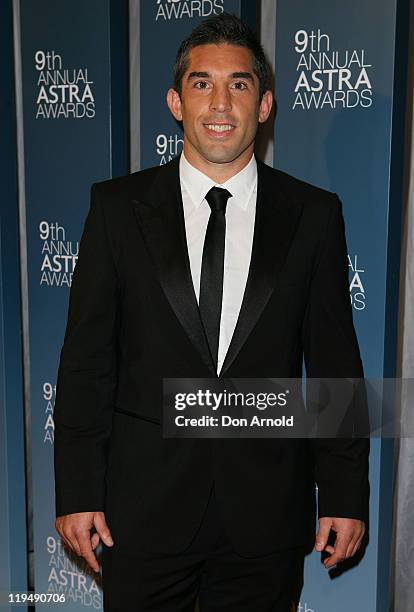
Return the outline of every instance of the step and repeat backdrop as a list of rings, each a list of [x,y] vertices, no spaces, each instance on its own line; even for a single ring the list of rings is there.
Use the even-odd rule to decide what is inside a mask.
[[[118,82],[121,73],[111,74],[111,66],[116,60],[110,41],[117,38],[111,30],[113,24],[120,27],[110,0],[73,0],[57,3],[50,0],[38,0],[35,11],[31,0],[20,0],[20,12],[24,142],[24,173],[26,208],[31,420],[31,447],[33,506],[34,572],[36,593],[65,594],[68,611],[86,608],[102,609],[102,596],[98,576],[88,569],[83,560],[67,554],[54,528],[53,442],[54,434],[53,412],[58,361],[66,324],[69,291],[78,253],[80,235],[89,206],[90,187],[93,182],[112,177],[114,165],[118,167],[117,151],[113,146],[111,109],[115,104],[124,84]],[[38,603],[35,609],[47,608]]]
[[[125,154],[128,144],[128,131],[120,120],[126,88],[119,54],[127,39],[124,17],[126,3],[107,0],[37,1],[35,12],[31,0],[20,0],[21,53],[23,100],[25,209],[27,252],[31,420],[31,444],[35,591],[66,595],[66,610],[103,609],[99,576],[88,570],[84,562],[66,552],[54,528],[53,444],[54,440],[53,410],[58,362],[65,327],[69,292],[82,229],[89,206],[90,184],[128,171]],[[398,274],[389,270],[399,251],[400,200],[396,187],[400,178],[395,136],[402,116],[393,63],[404,50],[396,38],[398,21],[407,4],[396,0],[361,0],[357,5],[336,0],[278,1],[276,13],[275,93],[278,105],[274,137],[274,166],[339,194],[343,204],[349,255],[350,296],[367,377],[394,376],[395,357]],[[237,0],[144,0],[139,5],[139,60],[132,81],[139,81],[140,160],[142,168],[165,163],[182,151],[182,131],[168,111],[164,97],[172,81],[172,68],[178,44],[200,20],[223,11],[235,12],[256,28],[256,3]],[[387,610],[392,487],[392,446],[378,440],[372,442],[370,542],[360,564],[338,575],[326,571],[315,552],[306,559],[305,584],[298,612],[344,612],[351,609],[378,612]]]
[[[407,3],[368,1],[347,4],[338,0],[316,0],[310,3],[305,0],[277,3],[275,69],[278,112],[275,124],[274,164],[281,169],[338,194],[342,202],[346,228],[351,302],[366,377],[395,377],[397,304],[399,275],[400,229],[397,219],[401,219],[401,167],[397,170],[400,143],[398,139],[404,115],[404,100],[395,84],[394,62],[404,64],[404,52],[396,35],[404,31],[401,21],[407,18]],[[345,612],[351,609],[378,612],[388,610],[388,579],[391,531],[392,477],[391,473],[393,440],[371,440],[370,468],[371,498],[370,542],[359,565],[335,579],[322,570],[318,554],[307,557],[304,590],[302,596],[304,610]],[[326,296],[331,288],[325,286]]]
[[[2,188],[0,203],[0,594],[14,590],[27,590],[26,502],[24,451],[23,376],[21,330],[22,324],[20,308],[19,242],[17,195],[18,191],[16,166],[17,160],[17,146],[13,58],[12,2],[1,2],[0,7],[0,72],[2,76],[2,86],[0,100],[0,182]],[[2,606],[0,596],[0,611]]]

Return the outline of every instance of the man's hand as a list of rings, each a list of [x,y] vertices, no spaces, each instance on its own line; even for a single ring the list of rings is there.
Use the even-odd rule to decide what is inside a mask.
[[[100,539],[108,546],[112,546],[113,542],[110,531],[106,522],[105,517],[103,512],[81,512],[57,517],[55,523],[55,528],[67,546],[79,556],[84,557],[89,566],[96,572],[99,572],[99,565],[94,552],[99,543]],[[94,527],[96,531],[91,538],[90,530]]]
[[[315,549],[319,552],[325,551],[331,554],[325,559],[324,564],[326,568],[330,568],[342,561],[354,555],[360,547],[363,536],[365,532],[365,523],[357,519],[330,517],[323,517],[319,519],[319,529],[316,538]],[[336,532],[336,539],[334,547],[327,544],[329,535],[331,529]]]

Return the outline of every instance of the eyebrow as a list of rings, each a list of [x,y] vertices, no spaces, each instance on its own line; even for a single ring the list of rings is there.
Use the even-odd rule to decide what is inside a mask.
[[[208,72],[200,71],[199,72],[195,71],[189,74],[187,80],[189,80],[195,78],[208,78],[211,76]],[[253,81],[253,75],[249,72],[235,72],[230,75],[231,78],[244,78]]]

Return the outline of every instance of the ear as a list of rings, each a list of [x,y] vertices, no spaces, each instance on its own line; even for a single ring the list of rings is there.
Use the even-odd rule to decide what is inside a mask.
[[[167,93],[166,101],[169,108],[172,114],[177,121],[182,121],[181,100],[180,96],[178,92],[172,88],[170,88]]]
[[[271,111],[272,106],[273,102],[273,95],[272,91],[268,90],[263,94],[260,104],[259,111],[259,122],[264,123],[268,118]]]

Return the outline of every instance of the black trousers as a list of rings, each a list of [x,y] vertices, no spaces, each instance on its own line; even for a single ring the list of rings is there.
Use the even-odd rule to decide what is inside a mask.
[[[302,586],[303,577],[304,547],[297,547],[260,557],[248,558],[237,555],[226,535],[220,517],[213,486],[205,513],[199,529],[189,547],[180,554],[170,555],[152,554],[122,549],[116,542],[113,547],[103,547],[102,568],[104,612],[194,612],[197,597],[199,612],[290,612],[297,609],[292,606]]]

